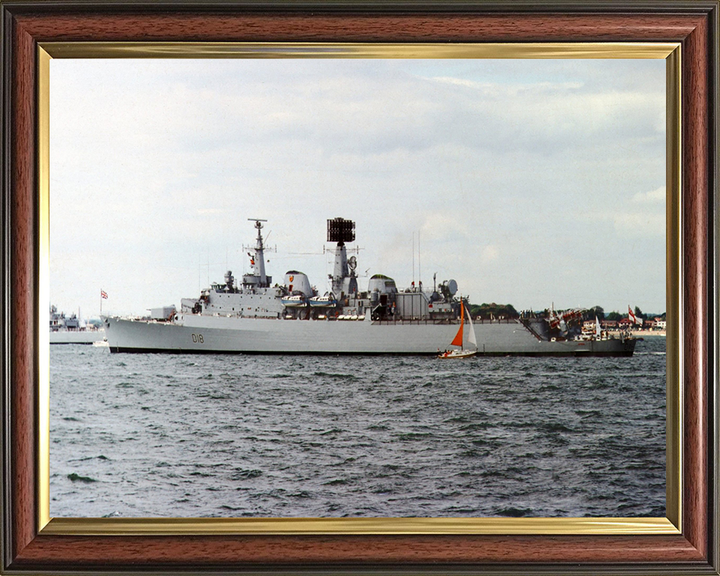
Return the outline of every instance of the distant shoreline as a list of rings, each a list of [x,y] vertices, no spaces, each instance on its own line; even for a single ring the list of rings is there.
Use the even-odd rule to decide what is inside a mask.
[[[633,336],[649,336],[666,337],[666,330],[631,330],[630,333]],[[617,335],[621,333],[620,331],[609,331],[609,333]]]

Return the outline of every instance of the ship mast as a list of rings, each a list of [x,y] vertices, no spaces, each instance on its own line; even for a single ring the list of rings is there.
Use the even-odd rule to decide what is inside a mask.
[[[257,232],[257,236],[255,250],[255,256],[253,264],[253,274],[259,277],[259,287],[267,287],[268,285],[265,268],[264,245],[261,231],[263,227],[262,222],[266,222],[268,220],[253,218],[248,218],[248,221],[254,221]]]

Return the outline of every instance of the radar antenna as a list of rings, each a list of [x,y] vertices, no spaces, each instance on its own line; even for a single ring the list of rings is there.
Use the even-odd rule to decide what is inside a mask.
[[[267,220],[266,219],[252,218],[248,218],[248,221],[254,221],[255,223],[255,227],[259,230],[263,228],[262,222],[267,222]]]
[[[355,241],[355,222],[341,218],[327,219],[327,238],[328,242],[337,242],[340,247],[342,245],[346,242],[350,242]]]
[[[357,291],[357,282],[355,278],[355,274],[356,260],[351,267],[348,266],[347,251],[345,242],[355,242],[355,222],[344,218],[327,219],[327,242],[337,242],[337,247],[335,251],[335,257],[334,272],[331,277],[332,281],[332,291],[336,294],[350,294]]]

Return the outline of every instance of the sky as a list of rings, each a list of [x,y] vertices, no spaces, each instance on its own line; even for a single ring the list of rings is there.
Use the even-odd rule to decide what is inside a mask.
[[[509,303],[519,310],[602,306],[606,312],[638,306],[645,312],[665,312],[665,60],[579,60],[221,59],[215,60],[55,59],[50,62],[50,297],[59,310],[97,318],[103,289],[110,297],[102,302],[102,313],[144,315],[150,307],[178,304],[232,270],[236,278],[251,270],[246,247],[255,243],[252,218],[266,219],[267,271],[279,283],[289,269],[304,271],[320,293],[326,292],[333,259],[326,237],[326,219],[340,217],[355,220],[360,289],[377,272],[393,277],[401,288],[421,279],[425,288],[452,278],[472,303]]]

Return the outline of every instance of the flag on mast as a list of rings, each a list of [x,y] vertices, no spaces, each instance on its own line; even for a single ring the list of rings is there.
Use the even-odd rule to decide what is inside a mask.
[[[102,288],[100,293],[101,295],[100,310],[100,314],[101,318],[103,316],[102,309],[103,300],[106,299],[108,299],[108,295]]]
[[[630,306],[628,304],[628,310],[629,318],[631,319],[633,323],[637,325],[642,324],[642,320],[639,320],[635,314],[633,312]]]

